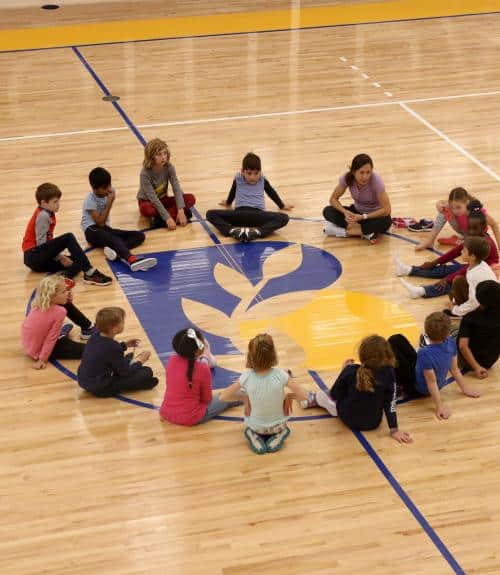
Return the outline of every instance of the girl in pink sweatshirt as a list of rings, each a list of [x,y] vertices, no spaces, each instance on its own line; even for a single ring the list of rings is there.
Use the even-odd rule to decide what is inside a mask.
[[[70,324],[63,325],[66,315],[81,328],[81,340],[87,340],[95,330],[88,318],[73,305],[71,293],[63,276],[57,275],[51,275],[42,279],[36,291],[35,297],[30,310],[22,325],[21,332],[22,345],[27,355],[35,360],[33,367],[42,370],[50,359],[80,359],[84,349],[84,344],[72,340],[67,336],[74,325]]]

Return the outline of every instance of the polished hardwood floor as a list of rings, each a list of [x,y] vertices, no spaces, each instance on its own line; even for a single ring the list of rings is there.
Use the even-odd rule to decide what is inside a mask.
[[[30,296],[41,277],[23,266],[20,245],[25,226],[34,208],[34,190],[43,180],[57,183],[64,192],[56,231],[72,231],[85,244],[79,225],[89,170],[100,164],[111,171],[118,196],[112,214],[115,227],[147,227],[135,201],[143,152],[140,142],[81,62],[85,60],[145,140],[157,136],[167,139],[183,190],[196,195],[200,215],[225,197],[244,154],[251,149],[261,156],[265,173],[282,197],[294,205],[291,223],[272,239],[313,246],[337,257],[343,268],[338,282],[310,296],[307,292],[262,303],[259,311],[232,318],[227,329],[243,342],[258,327],[276,334],[281,356],[307,388],[316,388],[310,370],[331,384],[342,359],[353,354],[358,340],[374,330],[386,335],[399,328],[415,340],[428,312],[443,308],[443,300],[410,300],[393,272],[394,254],[411,263],[425,261],[430,253],[414,252],[415,235],[397,230],[374,247],[361,240],[325,238],[319,219],[335,184],[356,152],[369,152],[386,185],[395,216],[434,217],[434,203],[459,184],[481,199],[491,215],[500,220],[500,141],[496,124],[500,120],[499,15],[485,14],[463,17],[199,38],[185,38],[0,54],[0,155],[2,166],[2,322],[0,354],[1,444],[0,492],[2,499],[0,550],[4,575],[67,574],[170,574],[239,575],[500,573],[497,534],[500,524],[498,420],[500,375],[496,365],[485,380],[466,379],[484,393],[478,400],[466,399],[452,383],[442,393],[454,412],[447,422],[435,420],[430,400],[413,401],[399,407],[400,427],[413,435],[413,445],[399,446],[388,436],[386,424],[358,438],[335,419],[305,419],[291,423],[293,432],[282,453],[257,458],[247,447],[240,422],[214,421],[191,429],[160,423],[156,411],[113,399],[98,400],[82,392],[71,378],[51,365],[38,373],[20,348],[19,329]],[[141,18],[140,5],[157,5],[156,17],[266,10],[269,3],[146,3],[68,3],[71,24],[99,19]],[[152,347],[119,282],[106,289],[77,283],[74,299],[90,317],[103,305],[118,304],[127,310],[126,337],[140,337],[144,348]],[[141,252],[157,252],[214,246],[202,224],[194,223],[184,229],[150,231]],[[0,8],[2,27],[49,25],[33,3],[10,1]],[[163,364],[154,352],[150,364],[162,382],[155,390],[134,394],[134,399],[159,406],[165,389]],[[248,286],[228,266],[219,279],[241,294]],[[220,357],[221,365],[243,369],[243,356]],[[102,254],[96,249],[89,254],[100,269],[110,270]],[[273,273],[289,272],[290,260],[280,258]],[[295,416],[322,415],[321,409],[305,413],[297,406]],[[387,472],[410,500],[392,487]],[[195,318],[208,328],[212,316]],[[284,10],[291,4],[283,1],[271,7]],[[77,362],[63,362],[73,372]]]

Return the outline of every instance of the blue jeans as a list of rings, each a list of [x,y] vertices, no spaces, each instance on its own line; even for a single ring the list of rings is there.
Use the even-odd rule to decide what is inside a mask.
[[[465,265],[458,263],[450,263],[448,264],[438,265],[430,269],[424,269],[419,266],[412,266],[409,276],[412,276],[441,279],[461,269]]]
[[[206,413],[202,419],[197,423],[203,423],[212,419],[229,408],[241,405],[244,403],[240,401],[228,402],[221,401],[218,395],[214,395],[211,402],[207,407]]]

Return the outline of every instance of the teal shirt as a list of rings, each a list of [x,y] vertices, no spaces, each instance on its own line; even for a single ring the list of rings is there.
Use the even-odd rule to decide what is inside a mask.
[[[241,388],[248,396],[251,407],[251,415],[245,418],[245,424],[257,433],[260,429],[274,426],[286,421],[289,418],[284,414],[283,407],[283,403],[285,394],[284,389],[290,376],[283,370],[275,367],[264,373],[258,374],[253,370],[247,370],[241,375],[239,380]]]

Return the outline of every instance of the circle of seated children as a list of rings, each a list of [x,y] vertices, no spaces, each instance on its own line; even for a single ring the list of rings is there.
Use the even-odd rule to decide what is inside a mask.
[[[410,435],[397,427],[396,397],[432,396],[437,417],[446,420],[451,410],[443,404],[439,391],[446,383],[449,370],[465,396],[478,397],[480,393],[466,385],[460,371],[473,371],[476,377],[483,380],[500,355],[500,287],[488,265],[498,263],[498,250],[486,231],[489,224],[499,242],[498,226],[463,188],[451,191],[447,204],[440,202],[434,231],[440,231],[447,220],[458,233],[468,235],[451,252],[420,266],[406,266],[396,258],[396,274],[442,278],[438,285],[415,289],[422,298],[450,293],[449,315],[437,311],[426,317],[423,345],[417,352],[403,335],[397,333],[386,340],[376,334],[363,339],[358,350],[360,364],[348,359],[329,392],[309,392],[296,383],[290,373],[278,368],[278,357],[271,335],[261,333],[249,341],[246,372],[219,395],[213,395],[211,369],[216,365],[207,342],[196,328],[188,327],[175,335],[172,342],[174,352],[165,367],[168,384],[160,410],[160,419],[183,425],[196,425],[208,421],[232,406],[245,405],[245,436],[252,451],[261,454],[280,450],[291,431],[287,423],[295,398],[305,409],[319,405],[352,429],[370,430],[378,427],[385,412],[391,436],[400,443],[412,442]],[[150,368],[143,365],[151,356],[147,350],[133,357],[140,340],[115,341],[124,330],[125,310],[106,306],[97,313],[95,325],[74,305],[71,291],[75,276],[83,270],[83,282],[101,286],[110,285],[112,280],[94,268],[72,234],[53,237],[62,192],[53,184],[41,184],[35,193],[38,205],[26,229],[23,243],[24,263],[34,271],[60,272],[42,279],[29,312],[22,325],[21,338],[25,353],[34,360],[33,368],[42,369],[53,359],[82,359],[78,371],[78,384],[97,397],[110,397],[123,392],[154,388],[159,382]],[[390,226],[390,202],[370,157],[361,153],[354,158],[348,172],[341,177],[324,212],[329,233],[341,236],[360,235],[372,241]],[[264,193],[281,209],[290,210],[294,206],[284,203],[261,172],[261,159],[251,152],[243,158],[241,171],[235,175],[229,195],[222,204],[227,209],[235,202],[234,210],[208,210],[207,219],[223,234],[244,242],[264,237],[288,223],[288,215],[264,210]],[[194,196],[182,193],[166,142],[156,138],[146,144],[137,198],[141,214],[152,219],[153,226],[173,230],[190,222]],[[91,190],[83,204],[82,229],[90,245],[103,248],[107,259],[121,258],[134,273],[155,267],[155,258],[138,258],[129,251],[145,242],[143,232],[112,229],[109,216],[116,197],[109,172],[97,167],[89,175]],[[73,325],[64,323],[66,316],[80,327],[81,344],[68,337]],[[355,202],[347,209],[338,202],[348,186]],[[451,334],[450,316],[462,318],[456,339]],[[433,234],[416,249],[431,247],[437,234]],[[467,265],[448,264],[462,252]],[[169,181],[175,197],[167,196]]]

